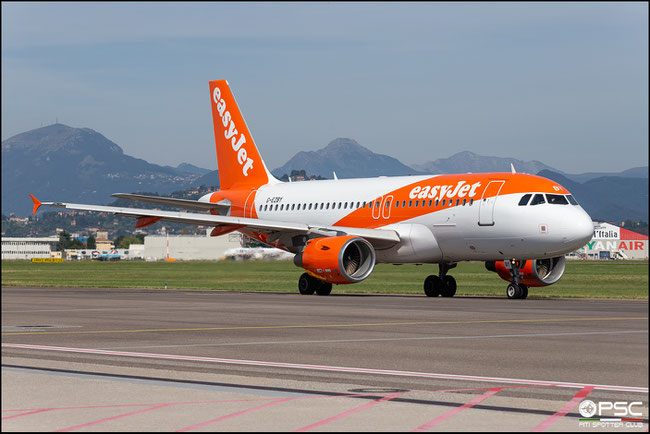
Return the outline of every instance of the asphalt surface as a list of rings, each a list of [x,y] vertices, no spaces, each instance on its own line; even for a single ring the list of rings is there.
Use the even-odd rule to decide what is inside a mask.
[[[513,300],[479,297],[430,298],[419,296],[332,295],[325,297],[288,294],[164,290],[2,287],[2,430],[165,431],[411,431],[416,430],[545,431],[648,430],[648,301],[539,299]],[[644,419],[643,423],[624,422],[619,426],[580,421],[579,404],[583,401],[636,403],[625,417]],[[591,417],[622,417],[611,409]]]

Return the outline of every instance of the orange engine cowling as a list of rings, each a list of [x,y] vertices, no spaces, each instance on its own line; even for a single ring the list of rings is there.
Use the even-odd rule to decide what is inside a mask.
[[[352,236],[337,236],[318,238],[309,240],[303,252],[298,254],[294,258],[294,263],[298,266],[303,268],[311,275],[329,283],[342,284],[357,283],[368,277],[374,268],[376,258],[375,251],[371,244],[363,238]]]
[[[564,256],[559,257],[543,259],[526,260],[522,267],[518,269],[519,275],[519,282],[531,287],[547,286],[556,283],[562,276],[564,272],[566,264],[566,260]],[[504,261],[489,261],[484,264],[488,270],[496,272],[503,280],[512,281],[512,277],[509,269],[505,266]]]

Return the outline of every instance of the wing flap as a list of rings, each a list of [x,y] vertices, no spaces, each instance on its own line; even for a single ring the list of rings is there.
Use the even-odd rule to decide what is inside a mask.
[[[230,205],[219,203],[213,203],[194,200],[182,199],[163,197],[121,193],[115,193],[110,196],[127,199],[135,201],[145,202],[176,207],[204,211],[215,210],[220,214],[224,215],[229,211]]]

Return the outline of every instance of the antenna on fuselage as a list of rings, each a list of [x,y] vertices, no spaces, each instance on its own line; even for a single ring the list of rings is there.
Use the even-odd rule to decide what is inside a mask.
[[[333,173],[334,180],[338,180],[338,178],[334,170]]]

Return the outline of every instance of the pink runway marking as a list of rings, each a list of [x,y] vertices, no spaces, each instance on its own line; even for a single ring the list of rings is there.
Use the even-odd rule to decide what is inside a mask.
[[[420,432],[425,431],[438,424],[450,418],[455,415],[464,410],[472,407],[478,404],[483,401],[489,397],[494,395],[504,388],[494,388],[481,395],[475,398],[470,402],[458,407],[451,410],[441,415],[417,428],[412,431],[415,432]]]
[[[106,422],[126,417],[158,409],[169,406],[167,404],[157,406],[153,407],[136,411],[115,416],[98,420],[84,424],[71,427],[55,431],[56,432],[65,432],[72,431],[84,428]]]
[[[10,416],[2,417],[1,421],[2,420],[5,420],[14,418],[19,417],[35,414],[39,413],[54,410],[51,408],[48,408],[44,409],[40,409],[19,414]]]
[[[595,388],[592,386],[585,386],[582,390],[575,394],[571,400],[558,412],[551,416],[545,420],[540,424],[531,430],[531,432],[537,432],[544,431],[559,419],[564,416],[572,409]]]
[[[198,361],[212,363],[218,363],[300,369],[359,373],[379,375],[388,375],[459,380],[519,384],[576,388],[582,388],[589,386],[602,390],[609,390],[648,393],[648,388],[625,386],[599,385],[563,382],[505,378],[447,374],[364,368],[355,368],[335,366],[315,365],[230,359],[176,355],[128,352],[92,349],[57,347],[20,344],[9,344],[3,343],[2,347],[85,353],[90,354],[98,354],[116,356]]]
[[[274,401],[255,407],[227,415],[211,420],[198,424],[177,430],[177,432],[183,432],[193,430],[231,418],[235,417],[251,412],[259,410],[282,403],[288,401],[297,399],[299,398],[286,398]]]
[[[378,400],[368,403],[356,408],[321,421],[315,423],[297,430],[294,432],[304,432],[342,418],[366,409],[383,402],[385,402],[395,398],[401,395],[406,392],[400,392],[398,393],[390,394]]]

